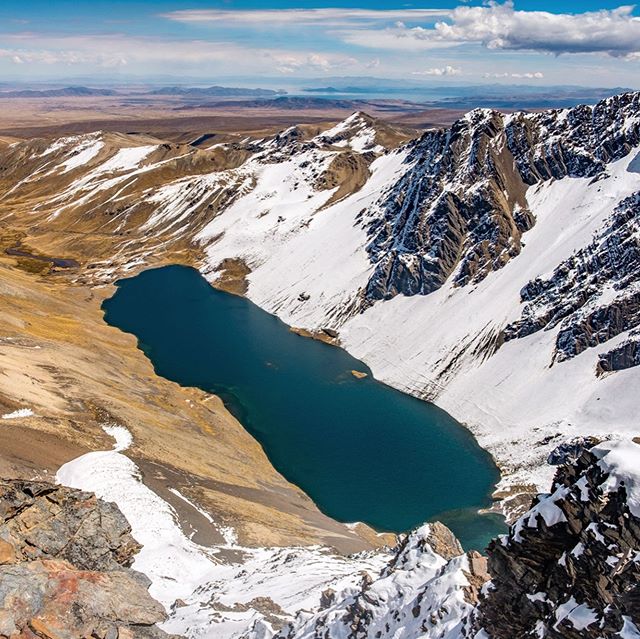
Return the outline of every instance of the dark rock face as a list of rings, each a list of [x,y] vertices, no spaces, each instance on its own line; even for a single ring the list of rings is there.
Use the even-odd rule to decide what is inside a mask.
[[[631,512],[624,482],[611,480],[599,463],[599,456],[586,448],[574,463],[560,467],[555,478],[551,495],[541,496],[530,511],[512,527],[509,535],[490,544],[488,566],[493,582],[484,592],[474,613],[469,637],[482,628],[491,639],[536,638],[618,638],[627,621],[640,625],[640,564],[637,559],[640,546],[640,519]]]
[[[604,354],[600,355],[596,374],[601,375],[610,372],[627,369],[636,366],[640,366],[640,340],[636,337],[631,339],[614,349]]]
[[[513,158],[508,148],[502,116],[496,112],[476,109],[448,130],[430,131],[412,144],[407,161],[413,166],[380,201],[383,214],[377,215],[367,228],[372,240],[367,248],[376,268],[365,291],[367,300],[388,299],[400,293],[407,295],[428,294],[441,286],[457,267],[455,282],[460,285],[482,279],[487,273],[502,266],[521,249],[520,239],[523,232],[531,228],[535,220],[527,208],[525,194],[527,186],[515,169]]]
[[[586,450],[588,450],[600,443],[598,439],[590,436],[584,437],[579,436],[569,441],[564,442],[555,448],[548,456],[547,463],[551,465],[556,466],[575,462],[582,454]]]
[[[154,625],[166,619],[161,605],[151,598],[147,590],[149,583],[145,576],[128,568],[140,547],[131,535],[128,523],[115,504],[103,502],[91,494],[42,482],[3,480],[0,484],[0,637],[64,639],[78,637],[119,639],[138,638],[161,639],[168,636]]]
[[[640,238],[637,233],[640,226],[640,192],[621,202],[606,226],[591,243],[560,264],[547,280],[537,279],[528,283],[521,291],[521,300],[524,304],[521,319],[507,326],[504,331],[505,341],[526,336],[543,329],[549,330],[561,325],[556,341],[555,362],[567,360],[624,332],[640,325],[640,292],[635,287],[640,269]],[[608,303],[599,302],[599,298],[609,286],[616,298]]]
[[[604,177],[608,163],[626,156],[640,141],[640,93],[629,93],[607,99],[594,106],[582,106],[568,110],[506,116],[487,110],[475,110],[446,130],[429,131],[412,144],[407,162],[411,167],[390,191],[384,194],[377,205],[382,210],[365,223],[371,239],[368,250],[375,269],[365,291],[364,305],[400,294],[408,295],[427,294],[439,288],[453,273],[455,285],[478,282],[493,270],[499,269],[521,252],[522,235],[536,223],[526,203],[526,189],[533,184],[553,178],[574,177]]]
[[[129,566],[140,547],[130,534],[130,526],[115,504],[101,501],[91,494],[72,490],[42,482],[0,481],[0,521],[2,525],[1,539],[11,545],[19,562],[40,559],[63,559],[82,569],[106,571]]]
[[[550,178],[575,177],[594,177],[602,174],[608,163],[625,157],[640,141],[640,123],[633,119],[640,110],[640,93],[627,93],[608,98],[593,106],[584,105],[561,111],[555,110],[529,115],[520,114],[510,119],[506,128],[509,141],[509,148],[513,151],[518,170],[527,184],[531,185]]]

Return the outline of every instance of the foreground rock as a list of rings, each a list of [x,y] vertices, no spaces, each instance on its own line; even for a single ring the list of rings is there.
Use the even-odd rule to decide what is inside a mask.
[[[514,637],[559,638],[616,638],[639,637],[636,627],[640,620],[640,446],[630,442],[584,450],[574,463],[561,467],[556,475],[551,494],[539,497],[529,512],[512,527],[508,536],[493,541],[489,548],[489,569],[493,576],[492,584],[478,606],[474,624],[494,639],[510,639]]]
[[[405,639],[416,638],[433,639],[445,637],[451,639],[460,637],[466,619],[478,598],[479,590],[489,577],[486,571],[486,559],[475,552],[465,554],[453,534],[442,524],[436,523],[423,526],[402,539],[391,562],[376,579],[364,574],[360,587],[339,593],[328,591],[323,594],[319,611],[312,615],[302,610],[295,621],[276,634],[275,639],[294,639],[348,638],[353,639],[384,638]]]
[[[147,577],[128,568],[140,547],[131,535],[128,523],[115,504],[103,502],[90,494],[42,482],[3,480],[0,484],[0,637],[67,639],[78,637],[93,637],[101,639],[160,638],[169,637],[155,625],[165,619],[164,608],[149,595]]]

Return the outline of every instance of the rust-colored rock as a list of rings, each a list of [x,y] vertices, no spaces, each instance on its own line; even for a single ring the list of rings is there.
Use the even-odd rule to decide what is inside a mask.
[[[148,578],[128,568],[140,546],[131,536],[129,524],[115,505],[101,501],[91,494],[43,482],[11,481],[0,481],[0,637],[54,639],[74,639],[78,637],[97,637],[103,639],[139,638],[160,639],[168,636],[155,625],[166,618],[164,608],[148,594]]]

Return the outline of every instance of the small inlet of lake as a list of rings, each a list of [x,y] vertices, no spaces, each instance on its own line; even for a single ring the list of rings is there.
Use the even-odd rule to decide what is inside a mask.
[[[403,532],[426,521],[439,520],[450,526],[466,549],[483,549],[490,538],[506,530],[502,517],[477,513],[491,504],[490,495],[500,475],[489,454],[479,447],[473,436],[452,417],[435,406],[395,390],[373,379],[367,366],[342,349],[296,335],[285,324],[246,299],[213,289],[197,270],[177,265],[149,270],[118,282],[115,295],[103,303],[106,322],[138,337],[139,347],[152,362],[157,374],[185,386],[193,386],[218,395],[249,432],[260,442],[274,467],[290,481],[304,490],[324,513],[342,522],[362,521],[380,531]],[[367,377],[357,379],[351,371],[367,372]]]

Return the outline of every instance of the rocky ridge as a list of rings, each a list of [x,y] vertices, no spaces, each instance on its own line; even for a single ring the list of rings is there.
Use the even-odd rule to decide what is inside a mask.
[[[148,593],[149,580],[143,575],[128,568],[140,547],[131,535],[129,524],[115,504],[101,501],[91,494],[46,483],[3,479],[0,483],[0,636],[15,638],[65,639],[75,637],[92,637],[96,639],[158,639],[170,637],[155,625],[166,619],[165,610]]]
[[[437,290],[451,275],[458,286],[480,281],[490,272],[500,268],[520,253],[524,235],[536,222],[527,202],[526,191],[530,186],[549,180],[583,177],[606,179],[607,164],[623,157],[640,144],[640,93],[611,97],[592,107],[586,106],[537,114],[517,114],[506,116],[494,111],[476,109],[447,129],[428,132],[410,144],[406,163],[410,168],[397,183],[391,186],[378,205],[381,211],[366,222],[370,241],[367,249],[376,267],[366,287],[365,300],[388,299],[396,295],[425,295]],[[637,201],[627,203],[627,208],[637,209]]]
[[[484,591],[473,617],[473,628],[484,630],[493,639],[519,637],[554,638],[613,638],[637,636],[640,617],[640,510],[638,501],[640,446],[630,441],[583,450],[572,462],[559,467],[550,494],[539,496],[528,513],[516,522],[508,535],[493,541],[488,548],[491,583]]]
[[[304,607],[281,628],[285,614],[266,596],[229,607],[237,615],[252,607],[261,612],[236,636],[246,639],[518,639],[629,639],[640,635],[640,444],[628,440],[600,443],[589,437],[560,445],[549,460],[559,467],[550,493],[538,495],[528,511],[512,525],[509,532],[490,543],[487,559],[476,552],[464,553],[454,536],[441,524],[427,524],[402,537],[393,552],[386,552],[387,562],[377,573],[372,565],[342,589],[330,588],[315,593],[315,608]],[[131,536],[129,526],[115,504],[97,499],[91,494],[42,482],[0,481],[0,636],[33,638],[88,637],[116,639],[167,637],[155,624],[166,619],[163,608],[148,595],[146,577],[127,568],[139,546]],[[189,636],[216,628],[215,616],[227,608],[205,598],[196,608],[177,601],[170,611],[189,626]],[[288,579],[305,579],[304,566],[291,574]],[[211,588],[203,583],[195,592]]]
[[[338,594],[332,590],[323,592],[318,613],[300,612],[295,620],[275,635],[275,639],[311,639],[347,637],[355,639],[393,637],[397,639],[451,637],[459,637],[464,619],[470,612],[477,599],[480,587],[489,577],[486,571],[486,559],[474,551],[464,554],[458,542],[449,530],[441,524],[436,523],[421,527],[402,538],[395,551],[395,555],[386,568],[377,576],[364,575],[360,586]]]
[[[548,279],[538,278],[523,287],[520,298],[524,305],[521,319],[507,326],[503,332],[505,340],[525,337],[542,329],[547,330],[560,326],[556,341],[555,361],[560,362],[578,355],[585,350],[606,342],[624,332],[637,327],[640,322],[640,312],[637,274],[640,270],[640,240],[637,233],[640,228],[640,192],[623,200],[616,208],[612,217],[589,245],[579,250],[557,267]],[[617,370],[613,364],[608,370]]]

